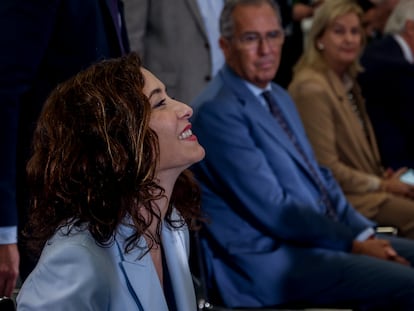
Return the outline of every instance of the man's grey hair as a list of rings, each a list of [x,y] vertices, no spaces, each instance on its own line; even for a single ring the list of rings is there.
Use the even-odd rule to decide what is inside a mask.
[[[402,33],[404,30],[406,22],[410,20],[414,21],[414,0],[400,0],[389,17],[385,26],[384,33],[389,34],[395,34]]]
[[[282,23],[280,12],[278,4],[273,0],[226,0],[220,17],[219,23],[220,31],[221,36],[225,38],[230,38],[234,33],[234,22],[232,16],[233,11],[237,6],[260,5],[266,3],[270,5],[274,10],[279,20],[281,25]]]

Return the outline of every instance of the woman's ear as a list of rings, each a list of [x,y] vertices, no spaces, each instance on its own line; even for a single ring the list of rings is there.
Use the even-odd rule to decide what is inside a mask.
[[[317,49],[321,51],[324,50],[325,47],[323,43],[319,40],[316,42],[316,45]]]

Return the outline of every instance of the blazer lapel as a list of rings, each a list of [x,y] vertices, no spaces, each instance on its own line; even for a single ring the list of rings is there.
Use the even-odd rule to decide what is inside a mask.
[[[279,145],[289,153],[296,160],[302,165],[303,161],[301,156],[292,142],[284,130],[279,123],[264,106],[259,113],[257,105],[261,106],[261,103],[254,97],[247,102],[247,100],[245,105],[247,113],[250,115],[257,115],[256,122],[257,125],[267,131],[272,138],[277,141]],[[289,121],[287,121],[288,125],[293,129]],[[284,115],[286,116],[286,113],[281,109]]]
[[[268,134],[271,137],[284,149],[288,152],[303,166],[303,161],[300,155],[282,128],[272,115],[259,101],[245,85],[242,79],[235,75],[229,67],[225,66],[224,70],[221,71],[226,85],[230,87],[246,111],[246,115],[251,116],[251,120],[255,122],[257,126],[265,130]]]
[[[302,156],[277,121],[271,114],[246,87],[241,79],[226,65],[220,72],[223,78],[224,82],[232,91],[237,97],[240,103],[245,107],[247,116],[259,127],[266,131],[271,138],[283,149],[291,156],[296,163],[310,179],[317,188],[318,184],[308,165],[305,162]],[[313,156],[313,151],[311,148],[304,131],[301,127],[301,121],[299,116],[296,112],[294,104],[289,98],[284,98],[280,93],[275,100],[280,100],[279,107],[286,117],[288,124],[296,136],[299,144],[307,155],[311,154],[312,156],[309,160],[317,165],[317,163]],[[318,165],[315,169],[321,180],[324,180],[320,173]],[[281,105],[282,100],[287,105]],[[267,144],[273,144],[270,140]],[[287,106],[292,104],[292,108]],[[271,92],[275,93],[274,88]]]
[[[379,157],[379,151],[375,149],[377,149],[374,133],[370,125],[370,121],[366,113],[365,108],[363,105],[358,107],[359,108],[364,122],[367,127],[368,133],[370,136],[371,142],[369,142],[365,136],[364,130],[358,131],[353,131],[353,135],[356,140],[358,140],[364,155],[367,160],[376,171],[378,170],[378,166],[380,162]],[[338,99],[342,106],[341,108],[342,112],[344,118],[348,119],[348,123],[353,122],[357,127],[360,124],[356,124],[351,120],[355,120],[355,113],[351,110],[350,103],[347,97],[347,94],[343,85],[343,84],[336,75],[336,74],[331,71],[327,71],[327,80],[331,85]],[[363,103],[363,99],[357,90],[357,94],[355,94],[359,103]],[[356,88],[354,85],[354,91]]]
[[[124,253],[124,247],[125,239],[130,233],[130,228],[124,227],[120,230],[124,230],[117,236],[115,244],[118,250],[120,260],[119,265],[124,277],[131,295],[137,304],[139,310],[154,310],[167,311],[168,308],[160,282],[150,255],[149,253],[143,255],[147,247],[145,239],[141,239],[139,247],[128,253]]]
[[[382,168],[381,159],[374,131],[365,106],[365,101],[363,97],[360,89],[359,86],[355,86],[354,88],[357,99],[361,104],[359,108],[361,112],[361,116],[364,120],[366,128],[367,131],[370,138],[370,142],[369,145],[371,152],[372,150],[373,158],[373,167],[374,167],[376,171],[378,168]],[[382,175],[383,171],[377,172]]]
[[[246,110],[246,115],[255,116],[253,119],[257,126],[265,130],[268,134],[278,145],[289,153],[296,162],[298,166],[303,168],[310,176],[312,176],[309,171],[309,167],[305,165],[302,155],[300,154],[298,150],[274,116],[264,107],[262,105],[254,95],[246,88],[245,95],[239,86],[238,90],[239,94],[239,101],[243,102]],[[291,118],[289,118],[289,113],[286,108],[279,104],[279,107],[286,118],[286,121],[296,136],[296,138],[301,146],[303,147],[300,137],[297,133],[295,125],[291,123]]]
[[[319,166],[313,154],[313,150],[307,140],[307,137],[304,130],[302,126],[302,122],[297,112],[294,103],[290,101],[279,99],[279,107],[284,116],[286,121],[297,141],[298,147],[301,148],[310,162],[310,165],[314,165],[314,170],[318,176],[320,180],[325,180],[320,173]],[[299,151],[292,141],[290,140],[285,132],[279,124],[277,125],[283,133],[283,137],[286,137],[286,143],[281,147],[284,147],[289,151],[296,161],[297,165],[303,169],[313,182],[315,186],[319,187],[314,175],[311,171],[309,165],[305,161],[303,155],[299,153]]]

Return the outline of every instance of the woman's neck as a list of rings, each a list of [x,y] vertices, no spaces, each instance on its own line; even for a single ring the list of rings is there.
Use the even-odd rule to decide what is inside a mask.
[[[348,72],[349,66],[343,65],[344,64],[339,64],[329,60],[325,59],[326,65],[339,77],[341,81],[343,81],[346,74]]]
[[[164,220],[169,207],[171,197],[176,179],[179,176],[170,174],[164,172],[157,174],[157,182],[160,187],[164,190],[164,195],[159,199],[153,202],[154,208],[158,208],[160,212],[160,222],[162,223]],[[162,288],[163,286],[163,277],[162,254],[163,250],[162,248],[162,244],[161,244],[154,247],[150,250],[150,254],[159,278]],[[158,221],[153,221],[148,229],[152,236],[156,236],[157,232]]]
[[[151,257],[156,271],[160,282],[161,287],[163,288],[163,280],[164,274],[162,260],[162,251],[163,253],[162,245],[158,245],[157,247],[151,249],[150,252]]]
[[[331,67],[336,74],[343,83],[345,81],[347,74],[346,76],[347,71],[346,68],[341,67],[333,68]]]

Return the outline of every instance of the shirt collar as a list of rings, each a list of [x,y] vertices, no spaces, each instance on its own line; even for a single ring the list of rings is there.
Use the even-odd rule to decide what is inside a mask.
[[[394,34],[393,36],[396,41],[400,47],[403,53],[405,59],[411,64],[413,64],[414,62],[414,57],[412,52],[409,46],[402,36],[398,34]]]
[[[270,91],[271,89],[271,85],[269,82],[265,88],[260,88],[253,84],[245,80],[243,80],[246,86],[256,97],[260,97],[264,91]]]
[[[243,80],[243,81],[246,86],[255,96],[258,99],[262,106],[264,106],[267,110],[268,108],[267,104],[262,94],[265,91],[271,91],[271,85],[269,82],[265,88],[260,88],[253,84],[245,80]]]

